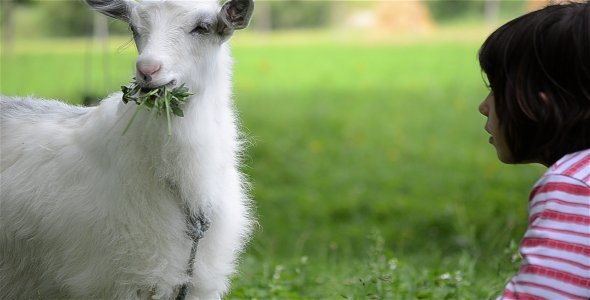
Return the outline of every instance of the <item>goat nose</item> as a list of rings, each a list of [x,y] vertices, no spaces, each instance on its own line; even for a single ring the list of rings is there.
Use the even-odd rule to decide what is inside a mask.
[[[156,61],[150,60],[138,60],[137,63],[137,71],[144,81],[148,82],[152,80],[152,76],[160,71],[162,64]]]

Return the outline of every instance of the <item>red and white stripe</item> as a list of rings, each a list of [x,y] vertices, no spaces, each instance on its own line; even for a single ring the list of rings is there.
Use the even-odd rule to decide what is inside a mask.
[[[564,157],[551,167],[535,185],[531,193],[529,203],[529,226],[520,246],[523,262],[519,273],[509,281],[500,299],[590,299],[590,148]]]

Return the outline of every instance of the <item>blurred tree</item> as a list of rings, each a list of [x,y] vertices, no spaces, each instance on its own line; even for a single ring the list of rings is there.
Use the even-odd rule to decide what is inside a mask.
[[[77,36],[86,35],[92,32],[93,14],[81,1],[46,1],[39,5],[42,10],[43,20],[47,34],[59,36]]]
[[[13,21],[15,7],[20,5],[20,6],[33,4],[33,0],[0,0],[0,15],[1,33],[2,49],[3,53],[7,53],[11,51],[14,33],[14,19]]]
[[[95,24],[99,25],[108,24],[109,31],[116,34],[127,33],[128,29],[125,23],[118,21],[99,21],[103,24],[97,23],[95,17],[96,13],[91,10],[81,1],[44,1],[39,3],[39,7],[42,11],[42,19],[47,34],[59,36],[79,36],[90,35],[97,30]]]
[[[1,15],[0,13],[1,18],[2,30],[1,32],[2,36],[1,41],[2,39],[2,49],[3,53],[10,52],[11,47],[12,43],[13,29],[13,23],[12,19],[13,13],[13,9],[14,5],[12,0],[5,0],[0,3],[0,7],[2,11]]]
[[[253,28],[260,30],[295,28],[317,28],[330,24],[333,2],[326,1],[286,0],[284,1],[265,1],[259,3],[253,23]],[[31,0],[0,0],[1,1],[22,1],[35,4],[41,12],[44,34],[60,36],[79,36],[92,34],[94,19],[91,12],[82,1],[53,1]],[[127,26],[121,22],[108,20],[109,31],[113,34],[129,33]]]
[[[260,31],[270,31],[272,28],[272,11],[271,6],[269,1],[260,1],[256,3],[256,8],[254,11],[254,15],[252,19],[253,27]]]
[[[296,28],[314,28],[326,26],[331,21],[330,17],[331,13],[331,1],[314,1],[292,0],[288,0],[284,1],[269,1],[270,9],[270,23],[273,29]]]
[[[455,0],[434,0],[432,1],[426,1],[433,17],[438,21],[446,21],[450,20],[464,17],[475,14],[480,15],[484,11],[485,1],[477,1]]]
[[[498,19],[498,17],[500,6],[500,0],[485,0],[484,11],[484,18],[486,22],[486,23],[491,24],[495,23]]]

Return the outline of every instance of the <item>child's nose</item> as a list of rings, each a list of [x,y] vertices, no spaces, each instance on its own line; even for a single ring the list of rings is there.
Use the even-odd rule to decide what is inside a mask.
[[[487,117],[489,113],[489,109],[487,105],[487,101],[485,99],[479,106],[479,112],[483,115]]]

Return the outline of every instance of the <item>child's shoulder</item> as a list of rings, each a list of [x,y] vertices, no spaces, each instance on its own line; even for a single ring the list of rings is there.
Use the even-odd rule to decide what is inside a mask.
[[[560,203],[570,202],[587,207],[590,203],[590,148],[582,151],[577,152],[566,155],[548,169],[544,175],[539,179],[533,188],[529,197],[529,202],[531,206],[536,206],[548,202],[562,202]]]
[[[562,175],[581,182],[587,186],[590,186],[590,149],[587,149],[580,151],[566,155],[563,157],[548,169],[544,177],[552,177]]]

